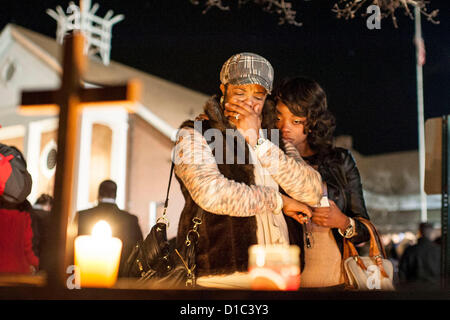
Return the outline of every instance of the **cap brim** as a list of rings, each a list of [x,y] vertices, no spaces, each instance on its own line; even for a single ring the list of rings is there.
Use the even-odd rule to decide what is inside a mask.
[[[236,85],[243,85],[256,84],[260,85],[265,88],[268,94],[272,93],[271,92],[271,89],[269,83],[264,79],[263,78],[256,75],[251,75],[253,76],[248,76],[236,79],[231,80],[230,79],[229,84]]]

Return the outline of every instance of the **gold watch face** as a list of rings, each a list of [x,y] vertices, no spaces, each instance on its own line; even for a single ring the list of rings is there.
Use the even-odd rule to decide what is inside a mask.
[[[346,229],[344,233],[344,237],[345,237],[352,232],[353,228],[354,227],[350,224]]]

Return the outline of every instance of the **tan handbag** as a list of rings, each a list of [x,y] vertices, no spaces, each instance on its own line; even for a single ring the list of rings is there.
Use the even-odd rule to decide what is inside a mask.
[[[370,246],[369,257],[360,257],[353,243],[348,239],[344,237],[343,263],[344,277],[347,289],[362,290],[395,290],[393,283],[393,263],[386,258],[386,254],[378,233],[376,229],[370,221],[363,218],[355,218],[367,227],[370,235]]]

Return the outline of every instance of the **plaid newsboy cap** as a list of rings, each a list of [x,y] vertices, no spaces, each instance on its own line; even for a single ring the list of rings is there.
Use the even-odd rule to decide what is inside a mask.
[[[222,84],[242,85],[249,84],[258,84],[262,86],[267,90],[269,95],[272,90],[274,74],[273,68],[267,59],[263,57],[253,53],[244,52],[244,53],[235,54],[226,61],[222,67],[220,74],[220,80]]]

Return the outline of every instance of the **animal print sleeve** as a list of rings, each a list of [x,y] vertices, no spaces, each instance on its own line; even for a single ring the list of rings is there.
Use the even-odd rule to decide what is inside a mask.
[[[221,174],[211,150],[203,136],[197,131],[191,128],[187,128],[179,131],[175,148],[174,158],[175,164],[175,174],[181,179],[188,190],[193,200],[202,208],[207,211],[217,214],[245,217],[246,216],[253,216],[259,213],[275,212],[280,209],[281,194],[273,188],[253,185],[251,186],[228,179]]]
[[[297,200],[311,206],[315,206],[319,203],[322,196],[322,183],[320,174],[304,161],[294,146],[285,140],[285,144],[286,154],[277,146],[269,140],[265,140],[255,151],[262,166],[265,167],[273,178],[288,195]]]

